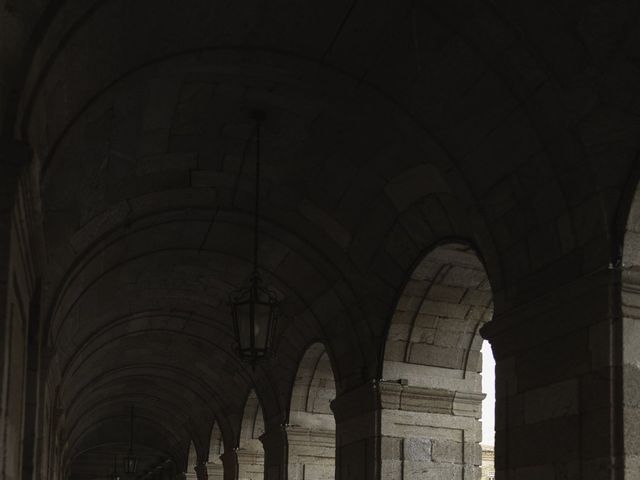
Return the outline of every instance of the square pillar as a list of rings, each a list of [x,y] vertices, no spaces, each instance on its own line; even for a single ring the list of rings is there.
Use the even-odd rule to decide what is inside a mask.
[[[236,449],[225,449],[225,452],[219,457],[222,461],[223,467],[223,476],[224,480],[236,480],[238,477],[238,458]]]
[[[209,477],[208,472],[207,463],[205,462],[198,462],[194,469],[195,471],[197,480],[208,480]]]
[[[621,339],[619,333],[619,273],[611,269],[603,269],[565,285],[506,312],[498,312],[493,321],[483,327],[482,334],[490,340],[496,360],[496,479],[501,480],[541,478],[592,479],[622,478],[621,415],[622,404],[619,393],[621,386],[619,355]]]
[[[336,479],[341,480],[380,480],[380,398],[378,380],[373,380],[366,383],[337,397],[331,404],[336,422]]]
[[[288,476],[287,470],[288,464],[288,445],[286,431],[284,425],[276,425],[269,427],[267,424],[267,430],[260,438],[264,448],[264,458],[265,480],[287,480]]]

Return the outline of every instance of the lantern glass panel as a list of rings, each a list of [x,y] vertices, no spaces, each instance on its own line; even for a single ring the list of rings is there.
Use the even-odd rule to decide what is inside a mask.
[[[238,303],[235,307],[236,313],[236,319],[239,339],[238,337],[239,345],[241,350],[247,350],[251,348],[250,328],[251,318],[251,304],[248,302]]]
[[[255,307],[254,341],[255,348],[260,355],[264,354],[267,347],[270,320],[273,306],[267,303],[257,303]]]
[[[133,456],[125,456],[124,459],[124,469],[125,473],[135,473],[137,468],[137,457]]]

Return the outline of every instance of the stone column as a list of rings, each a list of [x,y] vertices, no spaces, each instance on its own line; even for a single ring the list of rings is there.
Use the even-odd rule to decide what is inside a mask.
[[[208,480],[208,473],[207,462],[205,461],[199,461],[196,465],[194,469],[195,471],[197,480]]]
[[[238,477],[238,462],[237,449],[231,449],[227,450],[225,447],[225,452],[220,456],[223,466],[224,474],[223,476],[224,480],[236,480]]]
[[[483,328],[482,334],[491,341],[496,361],[496,479],[507,480],[540,478],[595,479],[622,478],[621,415],[619,348],[621,340],[619,333],[619,274],[614,270],[603,269],[547,293],[530,302],[497,314],[493,321]]]
[[[337,397],[331,404],[336,422],[336,479],[341,480],[380,480],[380,405],[379,382],[374,380],[368,382]]]
[[[288,476],[287,472],[288,462],[288,447],[286,431],[284,425],[274,425],[272,426],[266,425],[266,431],[260,438],[264,448],[264,458],[265,480],[287,480]]]

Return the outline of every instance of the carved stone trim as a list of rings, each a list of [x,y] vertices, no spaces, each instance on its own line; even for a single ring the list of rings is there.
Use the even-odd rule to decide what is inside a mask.
[[[449,414],[479,418],[481,403],[485,396],[484,394],[414,386],[405,386],[395,382],[380,382],[381,409],[412,411],[416,412]]]
[[[287,434],[289,445],[304,446],[311,445],[321,447],[333,447],[335,444],[336,432],[332,430],[322,430],[290,425],[287,428]]]

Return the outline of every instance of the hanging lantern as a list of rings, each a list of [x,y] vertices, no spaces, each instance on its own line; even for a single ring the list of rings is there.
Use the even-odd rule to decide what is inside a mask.
[[[130,446],[128,454],[123,457],[123,464],[124,472],[128,474],[136,473],[137,467],[137,463],[138,459],[133,452],[133,437],[134,415],[134,408],[132,405],[131,409],[130,426]]]
[[[254,118],[256,122],[256,167],[254,224],[253,271],[245,285],[229,295],[229,301],[239,355],[254,367],[258,360],[266,357],[270,354],[273,334],[280,314],[280,304],[276,294],[264,284],[258,270],[259,224],[260,176],[260,131],[262,116],[261,112],[254,112]]]
[[[238,344],[239,353],[242,358],[247,359],[254,367],[258,360],[269,355],[274,330],[279,314],[279,303],[276,295],[264,285],[257,271],[254,271],[246,287],[231,294],[230,301],[235,334]]]

